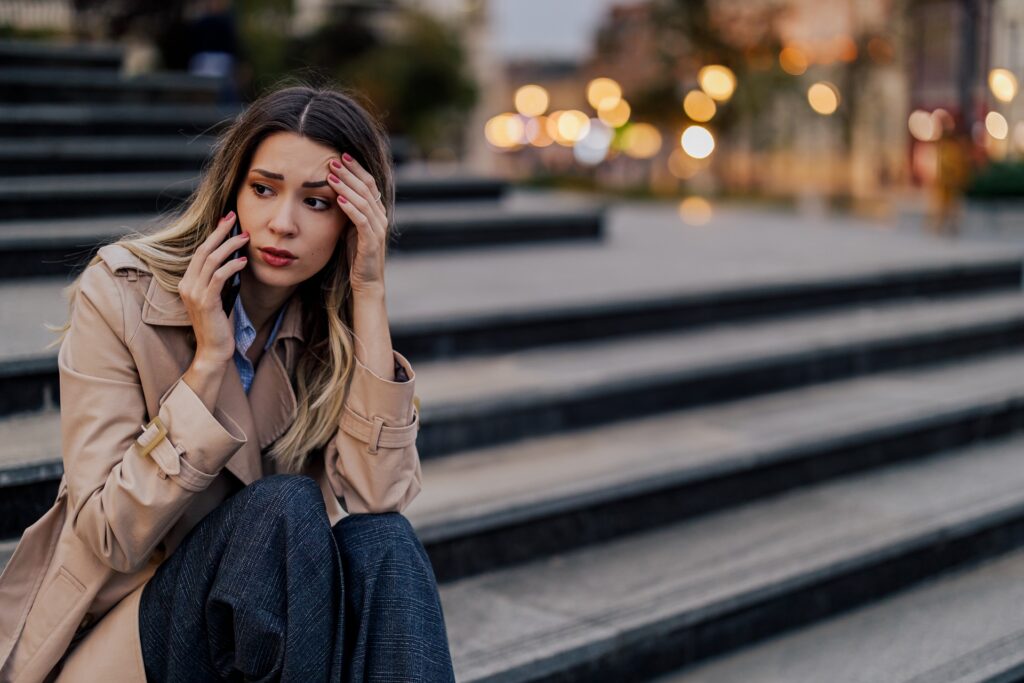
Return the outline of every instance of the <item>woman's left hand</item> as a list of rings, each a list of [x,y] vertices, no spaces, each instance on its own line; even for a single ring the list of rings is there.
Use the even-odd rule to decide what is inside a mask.
[[[328,184],[338,194],[337,203],[350,219],[354,228],[347,231],[346,246],[351,286],[354,293],[380,291],[384,290],[384,260],[387,218],[383,202],[377,199],[379,192],[373,177],[350,156],[346,154],[341,159],[333,158],[328,163]]]

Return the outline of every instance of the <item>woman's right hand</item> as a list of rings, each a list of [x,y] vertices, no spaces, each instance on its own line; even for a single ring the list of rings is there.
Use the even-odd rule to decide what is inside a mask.
[[[249,240],[247,231],[224,241],[236,219],[235,211],[231,211],[219,221],[217,227],[196,250],[179,284],[179,294],[190,318],[196,339],[195,361],[212,364],[225,364],[231,360],[236,346],[233,331],[223,308],[221,293],[228,278],[245,267],[247,259],[242,257],[224,262],[233,252],[242,248]]]

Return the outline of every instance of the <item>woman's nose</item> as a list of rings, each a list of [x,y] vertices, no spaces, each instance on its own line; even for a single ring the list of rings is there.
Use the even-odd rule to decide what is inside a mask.
[[[297,226],[292,215],[292,211],[286,202],[282,202],[281,206],[272,215],[268,227],[272,232],[282,235],[290,235],[297,232]]]

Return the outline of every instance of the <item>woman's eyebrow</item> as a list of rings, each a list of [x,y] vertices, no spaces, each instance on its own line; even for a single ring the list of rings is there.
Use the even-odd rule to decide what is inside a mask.
[[[252,171],[258,173],[263,176],[271,179],[284,180],[283,174],[276,173],[255,167]],[[322,181],[309,181],[302,183],[302,187],[307,188],[316,188],[328,186],[328,181],[324,180]]]

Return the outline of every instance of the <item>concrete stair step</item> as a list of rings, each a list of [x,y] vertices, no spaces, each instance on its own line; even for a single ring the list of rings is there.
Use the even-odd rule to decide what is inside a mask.
[[[152,214],[173,209],[186,199],[198,184],[199,177],[196,172],[114,173],[9,177],[0,186],[0,234],[4,229],[4,222],[43,219],[112,215],[129,213]],[[492,199],[500,198],[505,189],[505,181],[477,177],[445,178],[400,177],[396,181],[397,201],[440,201]]]
[[[127,76],[105,68],[73,67],[41,67],[11,66],[0,68],[0,98],[6,103],[43,103],[100,101],[124,103],[128,102],[141,103],[166,102],[198,104],[216,104],[223,86],[221,79],[178,72],[157,72]]]
[[[1024,540],[1024,439],[1018,437],[922,461],[900,465],[823,484],[668,527],[440,586],[457,679],[464,682],[501,681],[639,681],[878,599],[952,567],[964,566],[1019,547]]]
[[[947,299],[898,301],[788,317],[784,319],[724,324],[694,331],[683,330],[549,347],[452,360],[417,362],[425,421],[420,433],[421,455],[428,457],[590,425],[715,402],[898,367],[937,362],[1005,349],[1018,343],[1024,333],[1024,295],[998,292]],[[16,347],[0,358],[0,415],[43,408],[57,391],[55,351],[25,353],[26,346]],[[5,303],[14,319],[25,301],[8,299]],[[24,338],[40,339],[35,330]]]
[[[390,248],[396,254],[416,252],[504,246],[526,243],[551,243],[561,241],[597,241],[603,236],[604,210],[598,206],[572,209],[508,210],[493,202],[488,202],[488,211],[439,212],[413,208],[399,204],[396,210],[397,231],[393,236]],[[51,220],[32,220],[12,221],[0,226],[0,281],[73,275],[83,269],[99,247],[132,232],[152,230],[152,220],[149,216],[128,215],[112,217]]]
[[[649,529],[807,485],[904,460],[915,459],[1024,430],[1024,353],[1016,352],[930,368],[895,371],[785,391],[726,404],[670,413],[455,454],[424,462],[424,489],[406,511],[429,550],[438,580],[447,581]]]
[[[208,156],[215,138],[211,136],[117,136],[33,138],[21,139],[0,138],[0,177],[29,176],[84,173],[88,174],[111,173],[176,171],[197,171]]]
[[[218,133],[242,110],[237,106],[178,103],[105,103],[11,104],[0,104],[0,136],[29,138],[45,136],[49,138],[73,136],[122,135],[194,135],[206,132],[210,134]]]
[[[1018,608],[1024,598],[1024,551],[1018,550],[973,567],[956,570],[886,599],[689,669],[660,677],[653,683],[734,683],[741,680],[765,683],[889,681],[893,683],[1002,683],[1024,678],[1024,612]]]
[[[116,71],[121,68],[124,50],[121,46],[114,44],[90,43],[58,43],[51,41],[39,41],[3,39],[0,43],[0,66],[5,67],[17,66],[46,67],[78,67],[99,68]]]
[[[946,300],[897,302],[788,317],[784,319],[720,325],[694,331],[667,332],[567,346],[543,347],[477,358],[421,362],[416,365],[423,420],[420,432],[420,454],[426,458],[542,435],[886,370],[947,361],[1012,348],[1024,337],[1024,295],[999,293]]]

